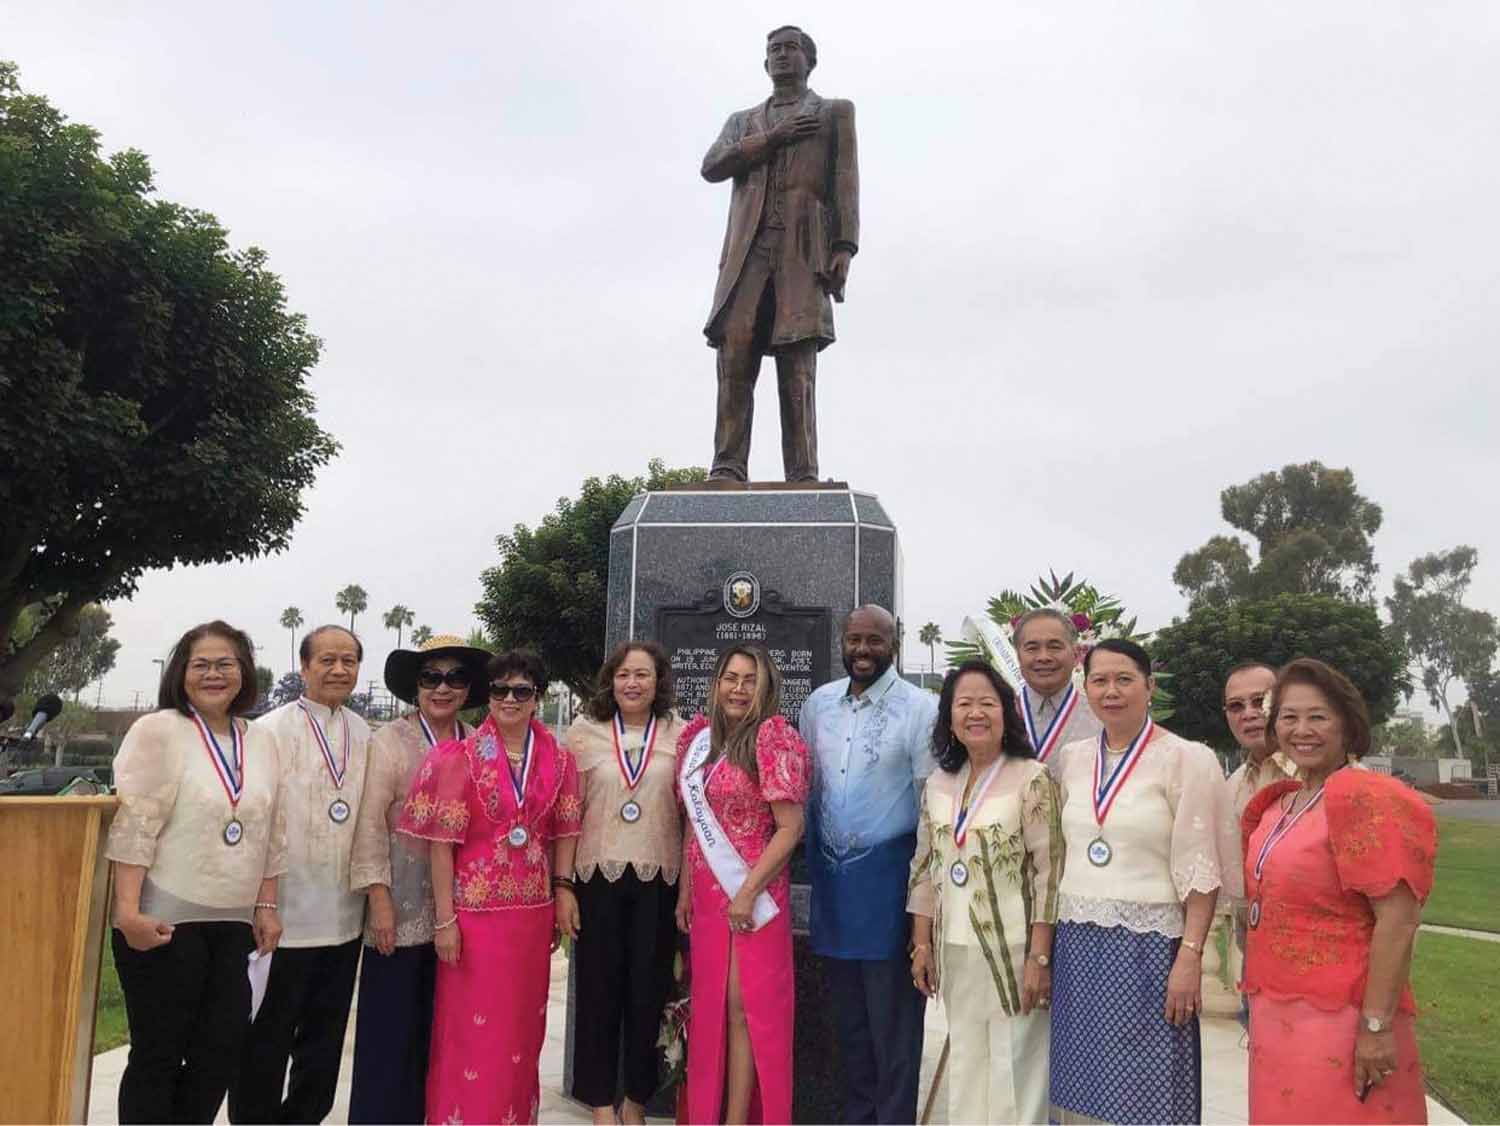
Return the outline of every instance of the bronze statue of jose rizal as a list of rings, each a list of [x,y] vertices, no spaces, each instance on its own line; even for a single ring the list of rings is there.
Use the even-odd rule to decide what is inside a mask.
[[[821,98],[806,85],[816,61],[816,44],[799,28],[788,26],[769,33],[764,66],[774,85],[768,101],[731,115],[703,161],[702,176],[711,183],[733,178],[729,217],[712,309],[704,331],[710,345],[717,349],[717,417],[711,478],[747,481],[756,379],[765,353],[775,356],[778,377],[784,469],[787,482],[818,479],[815,391],[817,353],[835,339],[831,300],[842,301],[850,262],[858,247],[858,179],[854,108],[850,101]]]

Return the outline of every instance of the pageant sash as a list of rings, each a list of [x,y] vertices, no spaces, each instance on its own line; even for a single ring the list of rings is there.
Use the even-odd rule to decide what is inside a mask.
[[[1039,735],[1032,714],[1028,687],[1023,683],[1020,690],[1022,715],[1028,735],[1039,761],[1045,762],[1056,747],[1078,703],[1078,694],[1076,684],[1070,682],[1062,701],[1045,731]]]
[[[680,787],[689,819],[707,863],[727,896],[732,900],[749,876],[749,867],[734,847],[709,805],[706,793],[707,777],[704,767],[710,751],[711,729],[706,726],[695,738],[689,749],[682,773]],[[760,929],[779,913],[779,909],[768,893],[762,890],[756,897],[752,911],[753,929]]]
[[[1107,747],[1106,732],[1100,731],[1099,744],[1093,772],[1093,806],[1097,824],[1102,828],[1113,804],[1140,760],[1142,753],[1154,734],[1154,721],[1148,716],[1141,730],[1129,745],[1106,781],[1104,777]]]

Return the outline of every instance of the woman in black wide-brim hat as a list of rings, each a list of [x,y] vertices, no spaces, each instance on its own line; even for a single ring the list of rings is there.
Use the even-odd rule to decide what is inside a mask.
[[[411,849],[411,841],[393,832],[413,776],[431,748],[472,733],[458,718],[459,711],[484,705],[487,699],[485,669],[490,654],[451,635],[437,635],[418,648],[392,651],[385,664],[385,683],[395,697],[416,707],[409,715],[381,727],[371,738],[368,765],[351,858],[351,887],[369,891],[356,1023],[356,1042],[350,1104],[350,1123],[423,1122],[436,966],[433,941],[435,918],[429,859],[424,851]]]

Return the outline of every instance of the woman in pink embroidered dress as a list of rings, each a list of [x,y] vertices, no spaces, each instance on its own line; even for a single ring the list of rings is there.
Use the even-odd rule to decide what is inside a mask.
[[[788,862],[803,833],[803,807],[808,791],[808,752],[797,733],[780,714],[780,675],[761,646],[732,646],[721,655],[709,693],[708,714],[692,720],[678,742],[679,792],[689,813],[677,911],[678,927],[690,935],[691,993],[686,1074],[687,1118],[692,1123],[790,1122],[794,996]]]
[[[436,918],[434,945],[439,958],[426,1101],[428,1123],[536,1123],[539,1101],[538,1059],[543,1046],[556,912],[552,888],[571,900],[572,890],[552,872],[570,873],[582,815],[575,761],[533,717],[547,677],[536,655],[514,650],[494,656],[488,665],[490,714],[474,736],[434,747],[416,774],[396,831],[429,842]]]

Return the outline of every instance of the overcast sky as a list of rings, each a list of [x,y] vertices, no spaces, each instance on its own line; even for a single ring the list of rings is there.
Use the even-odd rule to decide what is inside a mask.
[[[905,543],[908,668],[927,661],[915,629],[930,619],[950,635],[993,594],[1053,567],[1084,573],[1155,627],[1185,610],[1169,575],[1178,557],[1220,531],[1219,490],[1295,460],[1347,466],[1386,518],[1376,541],[1381,593],[1416,554],[1470,542],[1482,555],[1471,602],[1500,610],[1500,456],[1494,436],[1500,293],[1500,7],[1492,3],[1020,4],[910,5],[548,4],[4,4],[0,54],[19,63],[23,85],[100,130],[107,149],[135,146],[151,156],[161,196],[215,212],[237,246],[260,245],[326,348],[310,383],[343,455],[320,475],[288,553],[244,564],[147,574],[134,601],[111,606],[123,648],[103,699],[119,704],[154,695],[155,665],[184,627],[218,614],[248,629],[279,676],[291,659],[279,612],[295,604],[310,622],[336,618],[334,592],[353,581],[368,589],[366,678],[379,676],[392,641],[378,615],[400,601],[436,631],[468,631],[496,534],[538,519],[588,475],[643,472],[648,457],[704,466],[711,456],[715,358],[702,339],[730,190],[701,181],[698,164],[729,113],[764,98],[763,36],[780,22],[800,22],[820,46],[814,89],[856,102],[861,170],[862,243],[819,375],[822,472],[881,496]],[[780,477],[773,368],[766,366],[751,470],[761,480]]]

